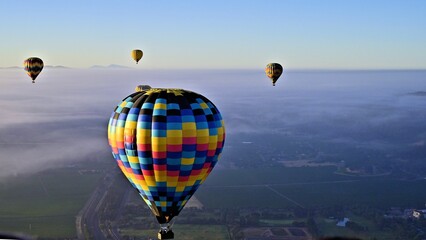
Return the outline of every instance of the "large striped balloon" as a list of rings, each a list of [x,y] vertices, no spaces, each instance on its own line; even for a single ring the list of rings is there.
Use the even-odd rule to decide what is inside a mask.
[[[44,65],[43,61],[39,58],[35,57],[33,57],[26,59],[24,62],[24,67],[25,71],[27,71],[28,76],[30,76],[33,81],[31,82],[35,83],[35,80],[42,70],[44,66]]]
[[[114,156],[121,170],[131,183],[139,192],[143,199],[157,218],[159,223],[167,223],[180,212],[197,189],[205,180],[219,159],[224,145],[225,133],[224,123],[220,113],[213,103],[203,96],[194,92],[180,89],[166,89],[152,88],[134,93],[125,98],[114,110],[109,121],[108,132],[108,139]]]

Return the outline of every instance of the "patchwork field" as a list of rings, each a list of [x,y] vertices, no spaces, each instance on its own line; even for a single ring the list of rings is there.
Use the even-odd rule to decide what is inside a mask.
[[[196,205],[208,209],[219,209],[215,212],[210,210],[205,212],[205,219],[216,219],[220,218],[221,209],[247,208],[251,209],[274,208],[278,209],[328,207],[335,205],[349,206],[353,204],[366,204],[383,209],[391,207],[412,207],[423,206],[426,193],[417,189],[426,189],[426,180],[410,181],[405,181],[394,179],[390,176],[367,178],[336,175],[333,167],[283,168],[245,169],[216,170],[199,189],[195,195],[199,201]],[[16,176],[0,182],[0,231],[19,232],[34,236],[39,236],[45,238],[72,238],[76,236],[75,217],[84,205],[104,174],[102,171],[86,171],[80,167],[75,166],[47,171],[30,176]],[[174,227],[177,239],[225,239],[229,237],[226,225],[215,224],[203,225],[179,224],[179,217]],[[335,227],[335,220],[316,218],[318,226],[325,234],[330,233],[353,236],[353,232],[347,229],[343,229]],[[120,229],[121,234],[128,236],[141,236],[155,237],[158,229],[155,227],[151,230],[135,230],[131,228],[124,228]],[[262,219],[260,223],[267,226],[290,226],[296,219],[270,220]],[[374,226],[369,224],[366,219],[358,219],[355,215],[350,217],[375,232]],[[181,216],[184,221],[191,212],[184,209]],[[137,195],[134,200],[142,203]],[[151,217],[147,209],[146,217]],[[386,233],[377,232],[378,236]]]

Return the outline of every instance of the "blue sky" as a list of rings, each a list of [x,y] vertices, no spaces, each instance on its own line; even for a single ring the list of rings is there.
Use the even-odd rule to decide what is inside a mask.
[[[0,4],[0,67],[20,66],[24,59],[31,56],[39,56],[49,65],[62,65],[82,68],[97,65],[117,64],[135,67],[129,52],[134,48],[142,49],[145,55],[137,67],[142,69],[211,68],[262,68],[269,62],[279,62],[290,69],[426,69],[426,1],[417,0],[373,0],[321,0],[273,0],[241,1],[237,0],[173,1],[158,0],[154,1],[79,1],[26,1],[2,0]]]

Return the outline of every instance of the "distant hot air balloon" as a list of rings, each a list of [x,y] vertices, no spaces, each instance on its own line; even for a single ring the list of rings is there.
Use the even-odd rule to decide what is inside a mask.
[[[42,70],[44,66],[43,62],[40,58],[34,57],[33,57],[26,59],[24,62],[24,68],[27,72],[28,76],[30,76],[33,81],[31,82],[35,83],[35,80]]]
[[[283,71],[283,67],[278,63],[270,63],[266,65],[265,72],[268,78],[270,78],[272,81],[274,87],[275,85],[275,84],[278,79],[281,75]]]
[[[150,89],[152,88],[148,85],[138,85],[135,89],[136,93],[137,92],[145,91]]]
[[[134,50],[132,50],[131,55],[131,56],[136,62],[138,65],[139,60],[142,58],[143,54],[142,50],[136,49]]]
[[[115,109],[110,118],[108,128],[108,138],[112,153],[119,167],[130,182],[137,190],[160,224],[168,224],[173,218],[177,216],[194,193],[205,180],[218,161],[224,145],[225,135],[224,123],[220,113],[213,103],[203,96],[197,93],[180,89],[170,89],[153,88],[133,93],[124,99]],[[160,239],[168,239],[173,238],[173,233],[168,226],[161,228],[159,235]]]

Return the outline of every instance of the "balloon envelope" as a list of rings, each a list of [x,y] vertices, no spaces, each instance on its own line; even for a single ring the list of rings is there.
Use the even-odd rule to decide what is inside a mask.
[[[273,84],[274,87],[275,85],[275,84],[278,79],[281,75],[283,71],[283,67],[278,63],[269,63],[265,68],[265,72],[268,78],[270,78]]]
[[[142,57],[143,57],[143,53],[142,50],[136,49],[134,50],[132,50],[131,55],[131,56],[136,62],[137,64]]]
[[[204,181],[218,161],[224,145],[225,135],[224,123],[220,113],[213,103],[203,96],[194,92],[180,89],[166,89],[152,88],[145,91],[135,92],[124,99],[116,108],[110,118],[108,128],[108,139],[115,159],[119,167],[130,182],[139,192],[145,202],[156,217],[159,223],[168,223],[173,217],[177,216],[194,193]]]
[[[23,65],[24,65],[25,72],[26,70],[29,77],[30,76],[33,81],[34,84],[35,82],[35,80],[42,70],[44,66],[44,65],[43,61],[39,58],[35,57],[32,57],[25,60]]]

